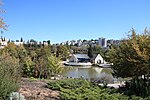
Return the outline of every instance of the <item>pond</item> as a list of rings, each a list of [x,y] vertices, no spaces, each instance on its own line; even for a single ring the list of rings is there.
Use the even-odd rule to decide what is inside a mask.
[[[101,80],[106,81],[110,83],[111,83],[115,80],[114,79],[112,75],[112,69],[110,68],[102,68],[94,66],[87,67],[83,66],[84,67],[78,66],[64,66],[64,70],[62,74],[63,76],[71,78],[81,78],[81,77],[85,79],[92,80],[98,80],[96,81]]]

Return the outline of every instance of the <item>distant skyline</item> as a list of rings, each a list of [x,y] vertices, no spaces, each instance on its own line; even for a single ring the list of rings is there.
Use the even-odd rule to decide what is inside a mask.
[[[67,40],[72,40],[85,39],[89,40],[92,39],[96,39],[100,37],[104,37],[108,39],[121,39],[125,37],[129,31],[133,28],[137,30],[137,32],[142,32],[146,26],[150,30],[150,12],[149,14],[150,9],[149,4],[150,4],[150,0],[3,0],[4,4],[2,8],[7,12],[1,15],[9,26],[8,31],[4,31],[3,36],[12,40],[18,40],[22,37],[24,40],[33,39],[40,41],[47,40],[51,40],[52,43],[58,43],[63,42]]]

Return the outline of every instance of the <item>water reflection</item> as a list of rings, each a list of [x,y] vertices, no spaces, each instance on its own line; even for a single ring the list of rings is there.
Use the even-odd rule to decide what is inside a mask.
[[[113,81],[112,70],[111,68],[102,68],[94,66],[88,67],[70,66],[66,66],[65,65],[64,70],[62,74],[63,76],[75,78],[79,78],[83,77],[83,78],[91,80],[91,79],[98,80],[104,80],[110,82],[112,82]]]

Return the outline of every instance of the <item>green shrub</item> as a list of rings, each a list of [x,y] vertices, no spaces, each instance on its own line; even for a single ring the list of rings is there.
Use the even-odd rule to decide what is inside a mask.
[[[49,88],[59,90],[62,88],[69,89],[74,89],[78,88],[82,86],[86,87],[90,87],[90,85],[91,83],[85,80],[81,79],[69,79],[65,80],[60,80],[53,82],[49,82],[48,85]]]
[[[142,98],[134,95],[132,95],[131,98],[131,100],[146,100]],[[148,98],[148,100],[149,100],[149,99]]]
[[[120,92],[116,89],[111,89],[102,87],[92,83],[86,80],[82,79],[64,79],[66,80],[61,80],[53,81],[52,83],[52,81],[48,83],[48,87],[51,89],[59,90],[60,91],[61,99],[64,100],[150,100],[150,97],[143,98],[138,96],[133,95],[127,96],[129,95],[125,95],[122,93],[118,93]]]
[[[4,100],[2,99],[6,100],[6,98],[8,98],[11,92],[16,91],[18,89],[18,85],[17,84],[20,78],[19,68],[19,64],[17,59],[10,57],[12,56],[6,55],[1,55],[0,60],[0,100]]]
[[[125,95],[119,93],[115,93],[118,91],[113,89],[113,90],[106,88],[100,87],[89,82],[89,81],[81,79],[66,79],[64,80],[60,80],[53,82],[49,82],[48,85],[49,88],[52,89],[60,90],[61,99],[64,100],[129,100],[129,97]]]
[[[134,95],[139,96],[146,98],[146,97],[150,96],[150,85],[148,84],[150,84],[149,80],[136,78],[133,78],[131,81],[126,83],[126,91],[123,91],[124,93],[130,96],[130,95]]]

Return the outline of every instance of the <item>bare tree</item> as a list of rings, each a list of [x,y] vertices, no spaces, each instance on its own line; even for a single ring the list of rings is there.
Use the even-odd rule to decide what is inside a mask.
[[[7,30],[7,26],[2,16],[0,16],[0,28],[6,30]],[[6,11],[2,9],[3,2],[4,1],[0,0],[0,14],[4,13]]]

